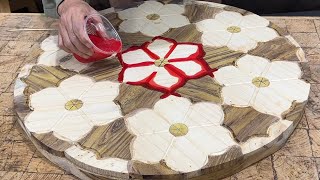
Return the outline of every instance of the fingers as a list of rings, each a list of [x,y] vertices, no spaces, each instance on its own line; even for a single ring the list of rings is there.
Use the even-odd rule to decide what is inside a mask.
[[[63,40],[64,38],[62,37],[67,37],[66,33],[65,35],[66,31],[63,31],[60,22],[58,28],[59,28],[58,43],[59,47],[65,51],[69,53],[71,53],[70,49],[69,49],[64,45]]]
[[[61,36],[61,38],[63,43],[61,45],[63,46],[60,48],[68,50],[67,51],[67,52],[71,52],[76,54],[84,58],[89,58],[89,56],[83,53],[77,49],[74,45],[72,41],[73,39],[74,41],[75,37],[69,37],[71,36],[75,36],[72,31],[71,35],[70,36],[70,31],[68,31],[66,27],[65,28],[64,23],[60,23],[59,28],[59,32]]]

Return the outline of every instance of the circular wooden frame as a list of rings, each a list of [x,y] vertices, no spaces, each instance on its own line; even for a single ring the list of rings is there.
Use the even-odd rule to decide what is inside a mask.
[[[268,21],[247,11],[225,5],[205,2],[194,2],[181,5],[148,1],[134,8],[105,15],[118,30],[126,48],[121,54],[109,59],[90,64],[79,63],[72,56],[58,48],[55,37],[50,37],[41,44],[42,51],[38,59],[38,64],[25,66],[17,79],[14,92],[15,109],[19,117],[19,123],[40,152],[54,163],[82,179],[128,179],[133,178],[144,179],[168,179],[199,178],[218,179],[235,173],[277,151],[286,141],[302,118],[309,92],[308,76],[304,54],[301,48],[287,32]],[[142,25],[135,28],[134,24]]]

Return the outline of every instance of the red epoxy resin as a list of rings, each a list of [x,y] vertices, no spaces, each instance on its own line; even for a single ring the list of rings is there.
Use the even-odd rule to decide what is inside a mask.
[[[79,61],[83,63],[88,63],[98,61],[109,57],[112,55],[121,51],[122,45],[121,41],[114,39],[108,39],[104,38],[94,35],[89,34],[88,36],[92,42],[96,47],[93,47],[93,51],[94,51],[93,55],[87,59],[81,57],[76,54],[74,54],[75,58]]]

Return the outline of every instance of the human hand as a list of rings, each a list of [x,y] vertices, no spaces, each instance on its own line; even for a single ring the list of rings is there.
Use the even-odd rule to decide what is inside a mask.
[[[58,13],[60,14],[59,29],[59,47],[67,52],[76,54],[86,59],[93,55],[92,45],[88,37],[84,28],[85,21],[85,17],[91,14],[96,14],[97,12],[88,4],[82,0],[66,0],[58,7]]]

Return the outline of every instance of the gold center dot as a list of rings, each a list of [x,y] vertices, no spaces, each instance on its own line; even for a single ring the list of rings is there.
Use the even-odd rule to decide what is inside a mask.
[[[65,105],[65,109],[69,111],[74,111],[79,109],[83,106],[83,102],[82,101],[77,99],[75,99],[68,101]]]
[[[252,84],[253,84],[257,87],[259,88],[264,87],[268,87],[270,85],[270,81],[266,78],[262,77],[256,77],[252,80]]]
[[[150,14],[146,16],[147,19],[152,20],[156,20],[160,18],[160,15],[156,14]]]
[[[188,128],[185,124],[181,123],[176,123],[172,125],[171,125],[169,129],[169,131],[173,136],[178,137],[186,135],[188,132]]]
[[[237,33],[241,32],[241,28],[237,26],[231,26],[227,28],[227,32],[228,31],[231,33]]]
[[[159,59],[154,62],[155,66],[159,67],[163,67],[164,65],[169,64],[169,63],[167,59]]]

